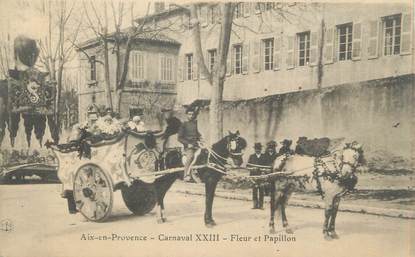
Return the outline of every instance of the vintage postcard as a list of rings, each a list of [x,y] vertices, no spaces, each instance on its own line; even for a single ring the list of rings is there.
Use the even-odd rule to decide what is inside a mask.
[[[183,257],[188,256],[341,257],[415,257],[415,64],[414,1],[274,1],[266,2],[182,1],[78,0],[1,0],[0,19],[0,257],[87,257],[98,256]]]

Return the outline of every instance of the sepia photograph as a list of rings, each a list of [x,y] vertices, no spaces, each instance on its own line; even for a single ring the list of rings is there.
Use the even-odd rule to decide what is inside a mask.
[[[333,0],[249,2],[227,1],[71,0],[0,0],[0,257],[235,257],[415,257],[415,63],[414,2],[409,0]]]

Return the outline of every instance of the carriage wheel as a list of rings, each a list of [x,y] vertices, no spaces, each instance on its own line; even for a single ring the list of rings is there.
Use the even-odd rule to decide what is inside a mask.
[[[134,181],[130,187],[125,187],[121,189],[123,199],[128,209],[136,215],[143,215],[148,213],[155,207],[156,203],[156,193],[154,185],[145,183],[140,181]]]
[[[101,222],[107,219],[111,212],[113,204],[113,187],[110,179],[101,168],[93,164],[86,164],[77,171],[74,181],[74,197],[77,208],[86,219],[97,222]]]

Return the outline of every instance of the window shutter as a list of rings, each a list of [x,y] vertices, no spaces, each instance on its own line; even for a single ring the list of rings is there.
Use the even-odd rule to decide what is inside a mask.
[[[264,2],[260,2],[262,3],[259,3],[261,12],[264,13],[266,10],[266,6]]]
[[[411,23],[411,13],[404,13],[402,14],[402,18],[401,25],[402,23],[401,31],[402,29],[401,35],[400,50],[400,54],[403,55],[407,54],[411,54],[411,34],[412,28]]]
[[[183,64],[183,78],[184,82],[186,80],[188,80],[188,68],[187,59],[186,55],[183,55],[183,60],[182,58]]]
[[[201,6],[200,9],[200,15],[199,19],[202,27],[206,27],[208,25],[207,20],[207,16],[208,10],[207,6]]]
[[[159,67],[158,80],[160,80],[161,81],[163,77],[162,76],[163,69],[162,69],[164,58],[164,56],[160,53],[159,52],[159,56],[158,61],[159,59],[158,66]]]
[[[233,68],[232,65],[233,53],[233,49],[234,49],[232,45],[230,45],[229,48],[227,57],[226,68],[226,76],[230,76],[232,73]]]
[[[261,4],[259,3],[253,3],[254,5],[254,9],[256,14],[260,14],[261,12]]]
[[[310,57],[309,64],[310,66],[314,66],[317,65],[318,45],[318,33],[314,31],[310,33]]]
[[[193,53],[192,58],[192,76],[193,80],[197,80],[199,75],[199,73],[197,61],[195,56]]]
[[[295,44],[295,36],[288,36],[287,39],[287,60],[286,58],[287,69],[293,69],[294,67],[294,56]]]
[[[281,66],[281,53],[282,41],[282,37],[279,35],[278,35],[274,37],[274,44],[273,69],[276,70],[280,70]]]
[[[183,58],[180,56],[178,56],[177,63],[178,63],[177,68],[178,66],[177,71],[177,80],[181,82],[184,80],[183,67],[184,69]]]
[[[221,22],[222,15],[221,17],[221,15],[222,11],[219,5],[215,7],[215,22],[218,24],[222,23]]]
[[[252,50],[252,62],[251,60],[252,66],[252,71],[256,73],[258,73],[260,70],[260,41],[254,40],[251,42]]]
[[[148,68],[149,68],[147,64],[148,57],[148,53],[147,52],[143,52],[141,53],[142,55],[143,61],[142,66],[143,64],[143,80],[149,79],[148,74]]]
[[[206,50],[203,54],[203,56],[204,60],[203,60],[205,63],[206,64],[208,54]],[[200,70],[200,77],[203,81],[204,80],[206,79],[205,75],[201,72],[201,68]]]
[[[212,6],[208,6],[207,9],[207,16],[206,14],[207,20],[207,21],[208,26],[211,22],[212,24],[213,13],[213,9],[212,9],[213,7]]]
[[[130,80],[134,80],[134,61],[135,51],[130,51],[129,61],[128,76]]]
[[[324,54],[324,60],[325,64],[328,64],[333,63],[334,41],[334,28],[328,28],[326,31],[325,39]]]
[[[244,42],[242,48],[242,74],[246,75],[247,73],[248,75],[249,65],[249,42]]]
[[[353,23],[352,46],[352,60],[360,60],[361,58],[362,39],[362,27],[361,23]]]
[[[246,2],[244,3],[243,4],[243,17],[249,17],[251,13],[251,4],[250,2]]]
[[[369,29],[368,46],[368,50],[367,48],[368,54],[368,59],[378,58],[378,40],[379,26],[379,22],[376,20],[372,20],[374,21],[369,21]]]

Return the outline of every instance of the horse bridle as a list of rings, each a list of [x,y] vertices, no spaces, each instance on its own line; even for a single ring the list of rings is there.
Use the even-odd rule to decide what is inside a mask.
[[[227,149],[229,153],[231,156],[232,157],[236,157],[244,155],[243,154],[242,150],[241,152],[232,152],[231,145],[232,142],[235,142],[237,148],[238,143],[237,143],[239,139],[239,137],[237,137],[237,138],[229,140],[227,144]]]

